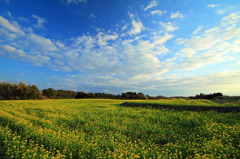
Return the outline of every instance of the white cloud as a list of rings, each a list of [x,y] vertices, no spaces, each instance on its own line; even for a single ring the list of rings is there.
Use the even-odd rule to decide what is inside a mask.
[[[17,49],[11,46],[7,45],[0,45],[0,55],[5,56],[9,58],[17,59],[19,60],[26,61],[32,63],[36,64],[34,65],[42,66],[43,63],[49,63],[50,58],[46,56],[41,55],[33,56],[29,55],[22,50],[21,49]]]
[[[157,2],[158,1],[155,0],[151,1],[149,5],[144,8],[144,11],[146,11],[151,8],[157,6]]]
[[[160,22],[160,25],[164,28],[166,32],[171,32],[178,29],[178,27],[174,27],[172,23],[171,22],[163,23],[165,22]]]
[[[154,45],[161,45],[165,43],[165,42],[169,40],[174,36],[171,34],[166,33],[164,36],[158,35],[152,37]]]
[[[218,6],[218,4],[210,4],[206,6],[209,8],[214,8]]]
[[[160,16],[166,13],[168,11],[164,10],[165,11],[159,10],[155,10],[150,12],[153,16],[154,15],[156,14]]]
[[[175,13],[171,13],[170,18],[173,19],[178,18],[182,19],[184,17],[182,13],[176,12]]]
[[[177,44],[183,44],[187,41],[186,40],[182,38],[178,38],[175,40]]]
[[[99,32],[97,35],[98,39],[98,44],[101,45],[107,45],[108,43],[108,41],[115,40],[119,37],[118,36],[116,33],[115,35],[105,34],[103,32]]]
[[[197,28],[193,33],[193,34],[197,34],[205,27],[202,25],[198,26]]]
[[[190,41],[189,39],[187,46],[190,46],[197,50],[206,50],[211,48],[216,44],[222,40],[218,37],[212,36],[214,35],[208,34],[210,35],[206,35],[205,37],[198,36],[194,36]]]
[[[33,49],[37,49],[43,51],[56,51],[58,50],[56,46],[55,47],[55,43],[54,45],[51,40],[43,37],[41,36],[39,36],[33,33],[31,33],[27,35],[28,40],[29,38],[28,43],[29,47]]]
[[[46,19],[33,14],[32,13],[32,17],[36,19],[37,20],[37,24],[33,26],[36,28],[39,28],[44,29],[44,28],[43,24],[48,22],[47,21]]]
[[[180,43],[186,45],[177,56],[181,55],[179,56],[186,58],[175,68],[178,70],[190,70],[205,66],[206,65],[221,62],[234,60],[234,54],[239,53],[240,48],[238,44],[233,42],[229,42],[229,40],[237,40],[240,35],[240,29],[237,25],[239,21],[240,17],[240,13],[234,13],[222,18],[220,25],[206,30],[200,35],[194,35],[189,39],[179,39]],[[194,33],[198,32],[199,28],[198,27]]]
[[[227,10],[221,9],[217,9],[214,11],[218,14],[224,14],[226,11]],[[207,8],[216,8],[220,5],[216,4],[211,4],[207,5]]]
[[[122,32],[124,30],[127,29],[128,25],[126,23],[121,29]]]
[[[0,26],[1,26],[5,29],[17,34],[21,35],[22,36],[26,35],[25,34],[20,28],[16,22],[13,22],[11,23],[6,19],[1,16],[0,17]]]
[[[132,20],[132,26],[133,26],[132,30],[128,33],[133,34],[137,34],[141,32],[144,28],[141,22],[138,22],[133,19]]]
[[[105,32],[100,32],[92,37],[91,35],[85,36],[87,35],[80,36],[74,39],[72,46],[66,46],[66,51],[63,58],[64,64],[75,70],[83,72],[102,73],[115,74],[113,73],[122,74],[122,78],[129,78],[138,74],[139,75],[154,74],[154,72],[162,72],[167,70],[165,67],[169,64],[161,63],[156,56],[168,52],[168,49],[163,46],[165,42],[173,36],[168,34],[161,36],[155,37],[151,40],[141,40],[141,38],[137,36],[133,37],[134,40],[130,39],[126,40],[122,40],[117,34],[109,34]]]
[[[84,3],[82,2],[86,3],[88,1],[86,0],[67,0],[68,5],[69,4],[74,3],[72,4]]]
[[[218,10],[217,13],[219,14],[223,14],[227,11],[225,10]]]
[[[152,43],[149,41],[139,40],[137,45],[136,46],[136,50],[139,52],[151,55],[151,56],[153,55],[154,56],[163,54],[168,52],[168,49],[161,45],[159,47],[157,42],[156,44],[156,41],[153,41]]]
[[[235,24],[239,24],[240,18],[240,12],[234,12],[236,13],[231,13],[231,14],[222,18],[221,22],[222,26],[229,26]]]
[[[134,19],[134,15],[130,13],[128,13],[132,21],[132,28],[129,32],[130,35],[134,35],[138,34],[143,30],[145,29],[142,23],[139,19],[137,20],[138,19]]]
[[[202,67],[206,65],[215,63],[222,62],[230,60],[234,60],[229,56],[225,55],[225,53],[223,52],[219,52],[219,53],[208,51],[208,52],[198,55],[189,54],[186,55],[187,58],[188,59],[184,61],[176,67],[176,70],[191,70],[196,69],[200,67]],[[186,52],[184,53],[186,54]]]
[[[210,34],[215,33],[220,31],[220,27],[218,26],[216,26],[213,28],[205,30],[204,34],[205,33],[206,34]]]
[[[0,45],[0,50],[1,50],[0,54],[3,55],[7,55],[11,57],[17,56],[18,57],[23,57],[27,55],[24,51],[20,50],[16,50],[15,48],[8,45]]]
[[[61,41],[57,41],[56,44],[59,48],[64,49],[65,47],[65,46]]]
[[[194,49],[190,48],[182,48],[181,51],[182,55],[181,53],[181,56],[186,57],[192,57],[196,52]]]

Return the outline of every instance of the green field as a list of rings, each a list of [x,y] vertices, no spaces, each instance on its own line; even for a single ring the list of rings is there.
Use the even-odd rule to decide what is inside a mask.
[[[240,158],[240,113],[235,113],[198,112],[184,111],[178,111],[166,109],[134,108],[119,106],[124,100],[78,99],[70,100],[36,100],[14,101],[0,101],[0,158],[103,158],[204,158]],[[186,105],[186,100],[159,100],[158,102],[163,102],[169,104]],[[198,105],[211,105],[212,101],[190,100],[188,102]],[[147,102],[156,102],[151,100]]]
[[[235,107],[240,107],[240,105],[239,103],[235,103],[227,102],[226,101],[221,103],[220,102],[218,103],[211,101],[213,100],[199,99],[190,99],[192,100],[186,99],[176,99],[172,98],[174,99],[170,99],[152,100],[140,100],[130,101],[128,102],[135,103],[145,103],[165,105],[180,106],[217,106],[230,107],[234,106]],[[222,99],[221,101],[223,101]]]

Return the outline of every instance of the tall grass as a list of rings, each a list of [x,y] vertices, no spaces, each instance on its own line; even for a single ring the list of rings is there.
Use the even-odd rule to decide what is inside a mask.
[[[87,99],[83,100],[66,100],[4,101],[0,101],[0,153],[1,158],[170,158],[240,158],[240,149],[239,140],[240,132],[240,117],[239,113],[231,114],[232,113],[201,112],[178,111],[163,109],[159,110],[144,108],[135,108],[121,107],[120,104],[125,101],[117,100],[102,100]],[[174,101],[168,100],[170,103]]]

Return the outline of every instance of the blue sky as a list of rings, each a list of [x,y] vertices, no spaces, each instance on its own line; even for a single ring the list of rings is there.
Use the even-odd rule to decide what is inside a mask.
[[[240,95],[240,0],[204,0],[200,1],[192,0],[128,0],[40,0],[36,1],[28,0],[0,0],[0,82],[6,81],[12,83],[17,83],[21,81],[28,84],[35,84],[41,89],[50,88],[89,92],[102,92],[116,94],[128,91],[140,92],[151,95],[177,96],[186,96],[205,93],[221,92],[226,95]]]

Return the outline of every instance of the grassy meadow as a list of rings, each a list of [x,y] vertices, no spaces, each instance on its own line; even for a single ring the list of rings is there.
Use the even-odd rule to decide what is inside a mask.
[[[240,158],[240,113],[235,113],[197,112],[185,111],[178,111],[166,109],[134,108],[119,106],[126,100],[88,99],[78,99],[62,100],[32,100],[10,101],[0,101],[0,158],[100,158],[201,158]],[[160,100],[156,101],[172,105],[186,105],[188,104],[212,106],[216,103],[205,100],[173,100]],[[147,102],[137,100],[137,102]],[[148,102],[156,102],[148,100]]]

